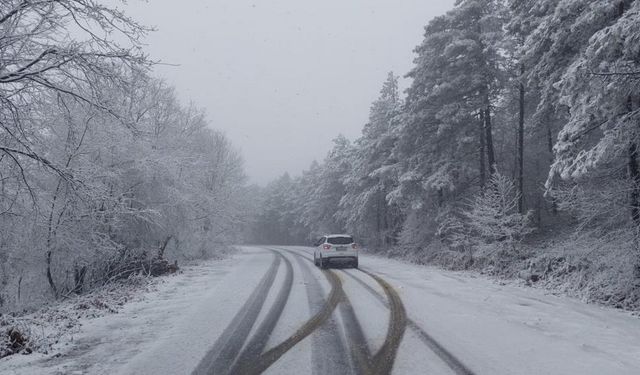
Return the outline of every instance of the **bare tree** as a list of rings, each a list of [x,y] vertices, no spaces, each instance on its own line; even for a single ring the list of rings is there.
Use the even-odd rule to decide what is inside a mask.
[[[59,294],[51,274],[51,260],[56,230],[64,216],[67,206],[59,207],[62,193],[69,183],[83,183],[70,174],[70,163],[81,145],[88,126],[78,135],[69,130],[67,154],[58,160],[52,158],[48,149],[38,142],[49,133],[42,126],[42,113],[37,109],[53,96],[62,110],[67,106],[67,101],[75,101],[107,114],[129,126],[133,126],[126,117],[115,110],[115,106],[100,90],[107,85],[115,87],[125,85],[129,75],[123,73],[137,69],[145,69],[151,64],[139,50],[140,40],[149,30],[116,9],[104,6],[93,0],[4,0],[0,6],[0,163],[13,177],[13,181],[27,190],[35,204],[36,198],[27,170],[43,167],[58,176],[49,208],[46,252],[47,278],[54,294]],[[12,195],[3,190],[0,199],[5,210],[15,207],[13,203],[5,203]],[[127,47],[121,46],[109,36],[118,34],[129,42]],[[13,191],[13,197],[17,197],[20,187]]]
[[[98,82],[105,81],[113,85],[125,84],[126,76],[121,73],[125,69],[145,69],[151,63],[139,50],[140,40],[149,30],[117,10],[102,5],[92,0],[5,0],[0,5],[0,131],[0,152],[17,165],[25,183],[22,164],[25,159],[34,161],[66,179],[72,178],[64,171],[64,167],[48,159],[43,152],[34,148],[31,139],[35,133],[30,122],[35,115],[33,106],[45,92],[60,93],[104,111],[128,124],[125,118],[113,110],[113,105],[105,100],[97,87]],[[119,34],[131,43],[129,47],[122,47],[108,35]]]

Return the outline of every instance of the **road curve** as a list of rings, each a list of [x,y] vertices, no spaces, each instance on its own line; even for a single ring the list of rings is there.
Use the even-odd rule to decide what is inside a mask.
[[[429,352],[442,363],[443,374],[472,375],[474,373],[408,317],[400,293],[386,280],[374,271],[367,269],[356,270],[336,269],[321,270],[315,267],[308,249],[297,248],[262,247],[255,251],[273,254],[270,263],[265,265],[265,273],[250,295],[195,369],[193,375],[213,374],[220,375],[255,375],[270,372],[272,367],[286,368],[293,351],[301,352],[296,347],[310,337],[310,364],[306,369],[298,368],[292,373],[327,374],[388,375],[400,371],[406,373],[407,366],[394,370],[407,328],[412,332],[410,338],[413,350]],[[293,328],[283,316],[302,309],[308,309],[308,317]],[[346,280],[349,284],[348,293],[343,286]]]
[[[636,317],[562,297],[549,295],[537,289],[507,285],[470,273],[451,272],[370,255],[362,250],[359,270],[337,267],[322,271],[313,265],[312,249],[304,247],[254,247],[243,247],[230,259],[185,267],[184,272],[166,279],[143,299],[127,304],[121,313],[88,321],[68,354],[35,360],[26,365],[23,358],[18,362],[0,361],[0,373],[20,375],[42,374],[153,375],[229,374],[320,375],[330,374],[457,375],[530,375],[601,374],[640,375],[640,328]]]

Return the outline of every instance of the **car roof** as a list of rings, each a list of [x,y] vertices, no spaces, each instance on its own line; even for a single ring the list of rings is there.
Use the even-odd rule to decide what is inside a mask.
[[[351,235],[347,234],[327,234],[329,235],[324,235],[328,238],[345,237],[352,237]]]

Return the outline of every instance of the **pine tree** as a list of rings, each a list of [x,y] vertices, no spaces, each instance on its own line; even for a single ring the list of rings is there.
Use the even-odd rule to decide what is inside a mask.
[[[629,197],[630,219],[640,228],[640,175],[638,171],[638,145],[640,141],[640,92],[637,84],[640,79],[640,62],[638,58],[638,42],[640,38],[640,3],[633,1],[603,2],[577,1],[561,1],[549,23],[555,28],[556,45],[573,47],[560,59],[565,64],[557,66],[562,73],[560,80],[545,83],[559,90],[560,103],[568,108],[570,114],[559,135],[555,150],[556,159],[549,176],[548,186],[558,179],[578,181],[590,178],[603,171],[627,169],[626,177],[629,187]]]
[[[403,163],[403,174],[395,196],[410,195],[409,199],[419,203],[427,192],[439,204],[443,204],[447,195],[454,195],[474,184],[481,185],[485,174],[485,152],[489,174],[493,174],[497,162],[493,137],[493,109],[503,86],[503,55],[499,49],[503,31],[505,6],[502,1],[480,0],[457,1],[455,9],[431,21],[425,30],[425,39],[417,49],[416,67],[407,75],[414,80],[408,91],[405,122],[396,150],[396,157]],[[474,145],[480,145],[480,155],[471,151],[479,148]],[[481,160],[479,171],[476,163]]]
[[[369,121],[364,127],[362,137],[356,141],[352,157],[352,169],[347,177],[345,194],[341,201],[340,215],[344,218],[350,231],[361,238],[368,238],[370,246],[385,246],[393,242],[396,230],[395,225],[398,221],[395,207],[390,205],[387,200],[387,195],[396,184],[393,172],[393,165],[395,161],[391,158],[391,153],[395,144],[396,138],[397,117],[400,112],[400,101],[398,89],[398,79],[391,71],[380,92],[380,96],[372,105],[370,112]]]

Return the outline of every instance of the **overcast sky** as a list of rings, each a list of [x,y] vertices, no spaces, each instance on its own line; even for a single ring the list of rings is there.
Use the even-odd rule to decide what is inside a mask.
[[[146,2],[131,0],[125,7],[127,13],[144,24],[158,28],[147,40],[147,50],[152,58],[179,65],[156,67],[156,74],[175,86],[182,100],[206,108],[212,126],[225,132],[244,155],[246,170],[252,182],[264,184],[286,171],[297,175],[314,160],[322,160],[338,134],[343,134],[352,140],[358,137],[367,118],[370,104],[377,97],[388,70],[403,76],[413,65],[413,49],[422,39],[424,27],[429,20],[451,8],[454,0],[225,0],[150,0]]]

